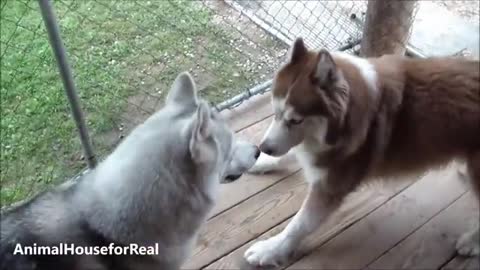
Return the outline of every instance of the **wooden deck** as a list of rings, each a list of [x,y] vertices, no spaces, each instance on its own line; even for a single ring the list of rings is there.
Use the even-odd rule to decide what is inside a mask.
[[[349,197],[347,201],[335,215],[299,248],[299,255],[286,269],[467,269],[479,269],[479,258],[465,258],[457,256],[454,248],[457,237],[471,224],[479,221],[479,207],[472,194],[459,179],[457,169],[451,166],[445,170],[432,172],[418,179],[409,179],[404,182],[392,182],[364,187]],[[190,260],[184,265],[183,269],[250,269],[243,258],[243,253],[254,241],[268,237],[281,231],[300,207],[307,188],[298,164],[291,164],[284,172],[260,176],[246,175],[234,183],[222,186],[220,200],[202,231],[196,248]],[[271,119],[270,103],[267,96],[261,96],[252,99],[233,110],[223,113],[238,134],[258,143]]]

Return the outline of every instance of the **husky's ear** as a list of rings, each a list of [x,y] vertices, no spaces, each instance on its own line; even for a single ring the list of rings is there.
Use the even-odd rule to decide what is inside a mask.
[[[326,86],[331,85],[336,82],[338,78],[338,74],[337,67],[330,53],[327,50],[323,49],[318,52],[317,58],[317,64],[313,73],[312,74],[311,78],[314,84],[318,85],[322,87]]]
[[[289,60],[289,63],[293,64],[297,62],[303,58],[307,53],[308,51],[304,43],[303,39],[299,37],[294,42],[291,48],[290,47],[288,62]]]
[[[205,102],[200,102],[200,103],[192,119],[191,126],[191,133],[189,145],[189,149],[193,159],[197,162],[206,162],[212,159],[213,154],[211,149],[208,144],[208,140],[210,139],[211,135],[211,128],[210,109]]]
[[[196,88],[195,84],[192,78],[188,72],[181,72],[176,78],[167,96],[166,101],[167,104],[176,104],[181,105],[185,107],[190,106],[194,107],[198,103],[197,99]]]

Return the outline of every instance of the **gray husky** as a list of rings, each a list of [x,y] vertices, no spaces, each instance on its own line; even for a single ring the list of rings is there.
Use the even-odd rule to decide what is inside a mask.
[[[95,169],[85,174],[79,181],[69,182],[2,213],[1,228],[0,269],[63,269],[67,270],[178,269],[188,256],[195,242],[199,229],[206,219],[215,201],[218,187],[221,182],[229,182],[237,179],[254,164],[260,153],[255,145],[233,139],[233,135],[219,115],[197,96],[195,84],[188,73],[182,73],[176,79],[167,97],[164,107],[132,131],[130,135]]]

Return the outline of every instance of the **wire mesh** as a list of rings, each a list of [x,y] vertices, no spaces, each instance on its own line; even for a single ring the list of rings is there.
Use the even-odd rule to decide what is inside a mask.
[[[237,105],[251,96],[265,91],[274,72],[284,60],[288,46],[295,37],[302,36],[310,48],[344,49],[354,50],[362,35],[362,24],[351,18],[362,18],[367,6],[366,1],[250,1],[242,0],[208,1],[189,1],[179,0],[157,1],[135,0],[129,1],[93,0],[86,1],[56,0],[52,2],[58,17],[61,33],[73,71],[79,95],[95,150],[100,160],[135,126],[159,109],[172,81],[179,72],[187,70],[194,76],[201,95],[220,109],[227,109]],[[22,0],[5,0],[0,3],[1,21],[0,55],[1,59],[1,204],[7,204],[28,197],[75,174],[85,167],[85,161],[67,102],[36,1]]]
[[[352,14],[360,14],[366,11],[366,1],[288,1],[284,0],[280,1],[237,1],[227,0],[226,2],[236,9],[240,11],[262,27],[288,44],[299,36],[303,37],[306,44],[313,48],[325,48],[330,50],[334,50],[339,48],[361,38],[362,34],[362,28],[357,24],[352,22],[350,18]]]

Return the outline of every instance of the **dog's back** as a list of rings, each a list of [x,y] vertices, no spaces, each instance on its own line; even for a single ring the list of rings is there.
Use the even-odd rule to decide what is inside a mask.
[[[445,58],[413,59],[395,56],[385,56],[378,59],[372,59],[378,73],[382,91],[398,92],[398,94],[383,94],[384,97],[401,98],[399,102],[389,102],[383,99],[383,102],[399,104],[398,111],[392,115],[392,119],[388,119],[392,132],[385,154],[385,169],[387,174],[395,170],[399,171],[422,170],[429,166],[442,164],[456,157],[463,157],[470,152],[480,148],[480,67],[478,61],[472,61],[459,58]]]
[[[78,256],[57,256],[53,257],[41,255],[34,250],[46,247],[58,246],[64,243],[70,243],[79,246],[87,246],[92,244],[91,240],[97,238],[89,233],[88,226],[84,226],[81,218],[71,206],[68,197],[75,186],[71,186],[67,189],[60,188],[40,194],[31,200],[19,205],[6,210],[2,213],[1,228],[0,269],[37,269],[41,270],[46,269],[81,269],[77,266],[84,260]],[[99,262],[96,266],[90,269],[104,269]],[[33,251],[27,253],[27,248]]]

